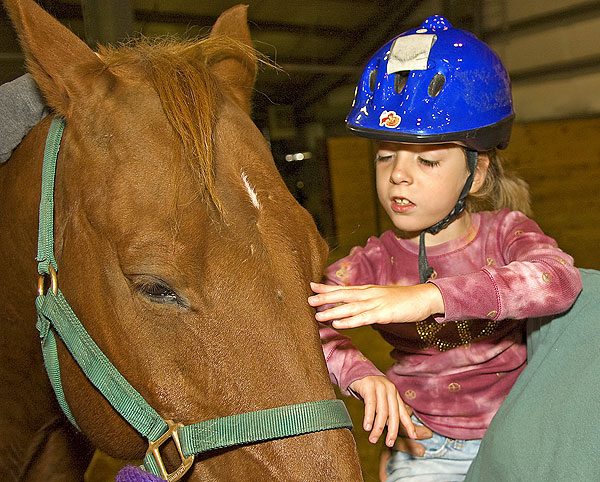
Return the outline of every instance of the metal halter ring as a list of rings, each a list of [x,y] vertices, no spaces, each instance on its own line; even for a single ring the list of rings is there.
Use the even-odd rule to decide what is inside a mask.
[[[50,279],[50,288],[56,297],[58,289],[58,284],[57,273],[53,265],[50,263],[48,267]],[[46,277],[49,276],[45,274],[41,274],[38,279],[38,288],[37,290],[39,295],[42,296],[44,295]]]
[[[149,441],[149,447],[147,451],[147,455],[152,455],[157,463],[161,477],[165,480],[172,482],[179,480],[191,467],[194,461],[194,454],[184,458],[178,434],[178,430],[184,427],[184,425],[180,423],[176,423],[171,420],[165,420],[168,426],[168,430],[154,442]],[[181,461],[181,465],[177,469],[170,473],[168,473],[159,450],[162,445],[170,439],[173,440]]]

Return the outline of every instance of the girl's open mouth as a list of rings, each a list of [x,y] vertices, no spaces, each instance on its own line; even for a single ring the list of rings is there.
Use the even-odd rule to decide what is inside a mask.
[[[406,212],[415,207],[415,204],[410,201],[409,199],[401,197],[394,197],[392,200],[391,207],[394,212],[402,213]]]

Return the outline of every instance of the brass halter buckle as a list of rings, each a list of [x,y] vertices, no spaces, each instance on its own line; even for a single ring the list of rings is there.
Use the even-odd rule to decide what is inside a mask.
[[[57,272],[51,262],[48,267],[50,279],[50,288],[56,297],[58,289],[58,285]],[[38,279],[38,288],[37,290],[39,295],[42,296],[45,294],[45,284],[47,275],[41,274]]]
[[[191,467],[194,461],[194,454],[187,457],[183,456],[181,445],[177,431],[185,426],[180,423],[176,423],[171,420],[165,420],[168,426],[168,430],[154,442],[149,441],[149,447],[146,453],[148,455],[152,454],[158,465],[161,477],[169,482],[174,482],[179,480]],[[170,439],[172,439],[176,447],[181,461],[181,465],[171,473],[168,474],[160,453],[160,447]]]

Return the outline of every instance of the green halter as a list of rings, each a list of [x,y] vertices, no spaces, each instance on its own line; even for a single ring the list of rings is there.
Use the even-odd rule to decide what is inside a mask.
[[[192,466],[195,454],[221,448],[264,441],[331,429],[352,428],[352,423],[345,406],[341,400],[334,399],[303,403],[235,415],[201,422],[188,426],[163,419],[124,378],[94,342],[72,310],[58,287],[57,274],[58,268],[53,251],[53,225],[54,205],[53,198],[56,163],[65,120],[56,116],[52,121],[47,137],[42,174],[42,192],[39,211],[38,264],[39,279],[36,306],[38,314],[36,326],[40,334],[45,367],[62,410],[74,426],[78,428],[65,399],[62,387],[56,346],[55,331],[62,340],[87,377],[129,424],[150,442],[142,468],[168,481],[176,481]],[[159,451],[161,445],[171,439],[175,442],[182,463],[174,472],[167,473]],[[44,294],[46,277],[50,277],[50,288]]]

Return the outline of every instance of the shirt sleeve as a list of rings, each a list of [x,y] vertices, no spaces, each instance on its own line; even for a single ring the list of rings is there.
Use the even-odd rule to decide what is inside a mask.
[[[326,324],[319,323],[319,331],[324,355],[331,381],[338,386],[344,395],[356,395],[348,389],[350,383],[368,376],[383,376],[383,373],[356,348],[349,337],[341,334]],[[349,256],[331,265],[326,271],[324,283],[332,285],[348,285],[369,284],[369,274],[371,271],[370,264],[362,252],[362,247],[354,250]],[[331,306],[318,307],[319,312]]]
[[[330,377],[332,383],[336,384],[344,395],[355,395],[348,388],[351,383],[367,376],[383,376],[383,373],[355,347],[349,337],[341,334],[332,328],[324,324],[320,324],[319,331],[324,355]]]
[[[504,266],[486,266],[477,272],[430,281],[440,289],[444,301],[445,315],[435,319],[439,322],[454,321],[465,319],[521,319],[551,315],[561,313],[571,307],[580,291],[582,286],[580,273],[574,266],[573,258],[559,249],[555,240],[543,233],[536,223],[519,212],[508,212],[497,228],[496,237],[499,249],[505,262]]]
[[[0,85],[0,115],[3,120],[2,125],[2,132],[0,136],[0,163],[8,160],[14,150],[25,136],[49,111],[45,104],[37,85],[30,74],[26,74],[10,82]]]

